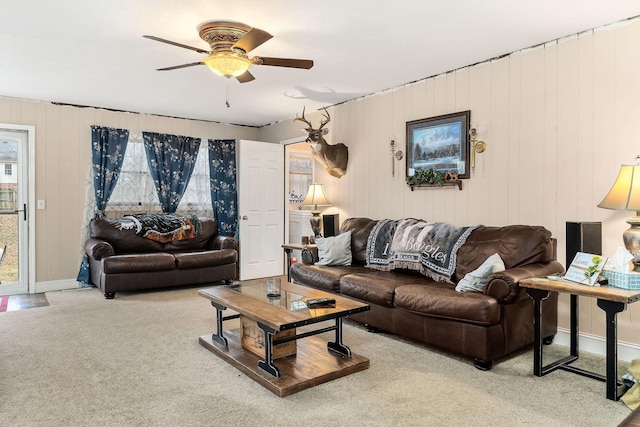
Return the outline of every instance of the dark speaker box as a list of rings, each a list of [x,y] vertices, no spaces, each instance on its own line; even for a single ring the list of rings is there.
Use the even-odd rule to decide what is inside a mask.
[[[581,252],[600,255],[602,254],[602,226],[601,222],[566,222],[566,264],[565,268],[569,267],[577,252]]]
[[[335,236],[339,233],[339,214],[332,214],[330,215],[323,215],[323,226],[324,234],[323,232],[324,237],[328,237]]]

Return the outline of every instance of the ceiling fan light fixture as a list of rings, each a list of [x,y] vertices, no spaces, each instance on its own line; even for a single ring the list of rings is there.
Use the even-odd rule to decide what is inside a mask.
[[[207,67],[217,74],[227,78],[236,77],[246,72],[253,63],[247,58],[233,53],[223,52],[224,53],[212,54],[203,60]]]

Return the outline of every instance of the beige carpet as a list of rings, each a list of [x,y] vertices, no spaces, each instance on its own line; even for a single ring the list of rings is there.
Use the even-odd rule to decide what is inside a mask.
[[[47,293],[51,306],[0,314],[0,425],[12,426],[328,426],[616,426],[630,411],[623,403],[605,400],[604,383],[561,371],[539,378],[532,376],[532,351],[526,351],[499,363],[489,372],[478,371],[469,360],[458,358],[384,334],[373,334],[350,322],[345,326],[345,342],[353,351],[371,359],[370,369],[282,398],[277,397],[199,345],[198,336],[214,331],[214,311],[207,300],[197,296],[197,288],[143,293],[118,294],[114,300],[106,300],[97,289],[86,289]],[[585,368],[604,370],[604,360],[592,355],[583,355],[581,362]],[[550,346],[553,352],[567,351],[564,347]]]

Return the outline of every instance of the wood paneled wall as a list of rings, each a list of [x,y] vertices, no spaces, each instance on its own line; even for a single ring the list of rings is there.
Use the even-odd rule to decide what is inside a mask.
[[[613,184],[621,164],[633,162],[640,149],[638,122],[640,105],[640,21],[635,19],[562,39],[496,59],[426,79],[330,108],[331,121],[327,140],[332,143],[341,142],[348,146],[350,158],[347,173],[341,180],[331,177],[317,167],[316,179],[323,183],[342,221],[347,217],[396,218],[408,216],[463,225],[473,224],[500,225],[521,223],[543,225],[558,239],[558,260],[565,264],[565,222],[570,221],[603,221],[603,253],[609,256],[622,242],[622,231],[628,227],[624,220],[635,213],[604,210],[596,206]],[[411,190],[405,185],[405,160],[396,163],[396,177],[391,176],[391,138],[405,151],[405,122],[464,110],[471,110],[471,125],[477,129],[479,138],[487,142],[487,150],[477,156],[475,169],[461,191],[451,188]],[[580,323],[581,332],[601,337],[605,335],[604,316],[593,300],[581,300]],[[640,345],[640,302],[619,315],[619,339]],[[300,135],[299,126],[289,120],[260,129],[260,139],[276,142]],[[568,298],[561,298],[560,325],[568,328]],[[318,112],[307,115],[314,123],[320,119]]]
[[[118,112],[95,108],[83,108],[55,105],[51,103],[0,97],[0,123],[36,126],[35,154],[36,170],[35,199],[46,199],[46,210],[36,210],[36,282],[63,280],[75,280],[82,253],[82,226],[84,215],[86,184],[89,178],[91,159],[91,124],[129,129],[132,132],[150,131],[198,137],[205,141],[210,138],[257,139],[259,129],[255,128],[192,120],[180,119],[134,113]]]

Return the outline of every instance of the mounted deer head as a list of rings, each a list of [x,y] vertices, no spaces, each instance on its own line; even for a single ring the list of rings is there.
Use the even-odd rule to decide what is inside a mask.
[[[314,144],[312,147],[313,155],[325,168],[328,173],[333,176],[339,178],[343,176],[346,172],[348,160],[348,148],[342,143],[332,145],[327,143],[323,136],[329,132],[324,127],[330,120],[330,116],[326,108],[323,108],[324,112],[324,118],[317,129],[314,129],[312,124],[305,118],[305,110],[303,109],[302,117],[296,116],[295,120],[305,122],[308,127],[303,129],[308,135],[306,142]]]

